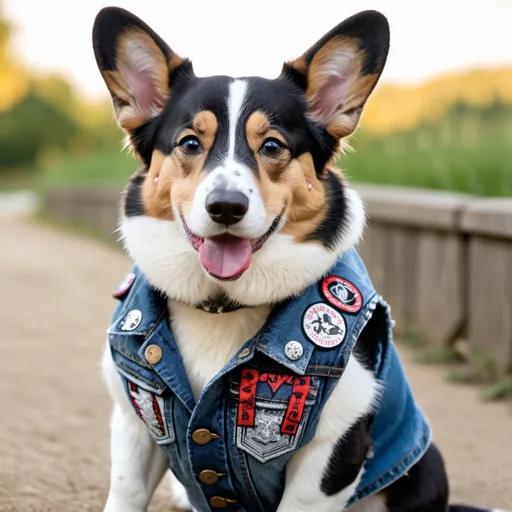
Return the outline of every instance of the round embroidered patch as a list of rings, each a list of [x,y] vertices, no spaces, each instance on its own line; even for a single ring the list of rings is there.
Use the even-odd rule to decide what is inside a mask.
[[[322,282],[321,287],[322,293],[328,302],[344,312],[351,313],[356,313],[360,311],[363,301],[361,292],[348,280],[335,276],[327,276]]]
[[[129,289],[130,289],[134,282],[136,277],[134,273],[129,273],[118,286],[114,292],[113,293],[113,297],[116,298],[120,298],[126,294]]]
[[[332,348],[337,346],[344,340],[346,333],[346,326],[344,318],[340,313],[330,306],[324,303],[317,303],[312,305],[305,311],[302,322],[304,331],[310,340],[318,346],[324,348]]]

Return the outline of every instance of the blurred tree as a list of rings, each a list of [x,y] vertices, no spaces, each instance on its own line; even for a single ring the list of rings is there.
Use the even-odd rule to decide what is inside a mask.
[[[78,133],[80,128],[73,119],[64,113],[48,100],[31,90],[24,98],[11,109],[0,114],[0,170],[23,166],[33,166],[40,151],[47,147],[55,147],[64,150]]]
[[[12,32],[12,27],[3,16],[1,1],[0,3],[0,112],[11,106],[25,95],[28,87],[28,75],[22,67],[16,64],[9,51],[9,43]]]

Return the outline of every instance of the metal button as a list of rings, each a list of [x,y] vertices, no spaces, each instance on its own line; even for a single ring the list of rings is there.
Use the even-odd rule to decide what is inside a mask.
[[[293,361],[297,360],[301,358],[303,354],[303,348],[302,344],[297,341],[289,341],[285,346],[284,350],[286,355],[289,359]]]
[[[201,445],[205,445],[209,443],[213,439],[219,439],[220,435],[212,433],[207,429],[202,428],[194,431],[192,435],[192,440],[197,444]]]
[[[213,508],[222,509],[226,508],[229,504],[232,504],[237,503],[237,500],[234,500],[221,497],[217,496],[215,496],[209,499],[210,504]]]
[[[217,473],[216,471],[210,470],[203,470],[199,475],[199,479],[203,484],[208,485],[213,485],[217,483],[221,477],[225,476],[225,473]]]
[[[120,328],[124,331],[131,331],[135,329],[140,325],[142,318],[142,313],[139,309],[135,309],[128,312],[128,313],[124,319]]]
[[[245,349],[241,351],[238,355],[238,359],[239,358],[241,359],[246,357],[250,354],[250,350],[249,348],[245,348]]]
[[[147,347],[144,353],[146,359],[149,363],[153,365],[158,363],[161,360],[162,356],[162,349],[157,345],[152,344]]]

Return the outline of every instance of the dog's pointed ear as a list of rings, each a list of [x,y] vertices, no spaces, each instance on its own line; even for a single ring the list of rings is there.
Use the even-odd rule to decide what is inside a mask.
[[[386,18],[377,11],[364,11],[349,18],[337,26],[323,37],[300,57],[284,65],[283,74],[292,77],[304,90],[308,106],[308,117],[335,137],[340,139],[349,135],[356,129],[365,103],[380,78],[387,58],[389,47],[389,26]]]
[[[118,125],[129,133],[160,113],[170,96],[170,82],[172,73],[185,64],[191,74],[192,68],[190,62],[176,55],[158,35],[140,19],[124,9],[113,7],[108,7],[101,10],[96,17],[93,28],[93,45],[97,64],[111,94]]]

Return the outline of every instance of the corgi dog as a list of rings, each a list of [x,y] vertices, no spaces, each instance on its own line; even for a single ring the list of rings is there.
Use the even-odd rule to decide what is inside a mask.
[[[284,64],[280,75],[273,80],[256,77],[197,77],[189,60],[178,55],[142,20],[119,7],[100,10],[93,27],[93,45],[98,67],[112,97],[115,117],[142,166],[130,179],[122,197],[120,227],[123,243],[135,266],[113,295],[117,299],[101,368],[114,403],[111,425],[111,479],[105,512],[144,512],[163,476],[171,469],[173,509],[203,512],[224,509],[239,512],[434,512],[478,510],[448,505],[449,488],[442,456],[433,442],[430,425],[416,403],[393,344],[390,308],[374,289],[356,249],[366,223],[362,200],[333,165],[345,139],[357,128],[363,108],[381,76],[388,54],[390,33],[387,18],[375,11],[364,11],[343,21],[297,58]]]

